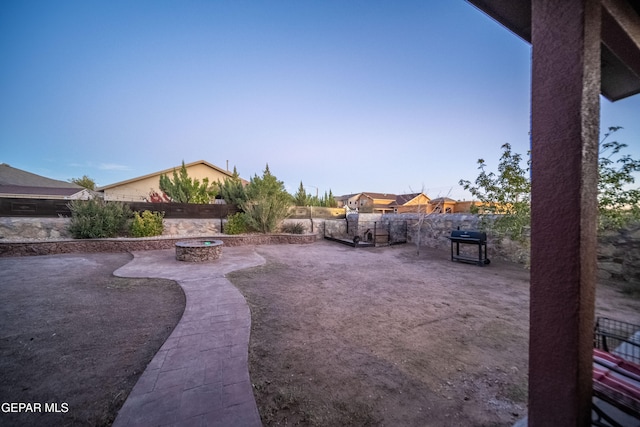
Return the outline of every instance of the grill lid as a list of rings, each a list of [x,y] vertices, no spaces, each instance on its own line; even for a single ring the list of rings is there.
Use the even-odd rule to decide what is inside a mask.
[[[461,241],[468,240],[479,241],[483,242],[486,241],[486,232],[467,230],[452,230],[451,234],[450,239],[460,240]]]

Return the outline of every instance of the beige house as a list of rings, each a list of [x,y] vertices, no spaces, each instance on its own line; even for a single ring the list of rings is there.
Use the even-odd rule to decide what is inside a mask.
[[[359,199],[359,211],[365,213],[393,213],[395,210],[396,194],[376,193],[361,193]]]
[[[337,197],[338,207],[344,207],[364,213],[399,213],[424,211],[427,207],[430,199],[423,193],[417,193],[398,195],[394,194],[364,192]]]
[[[482,207],[483,203],[478,201],[472,200],[474,201],[457,201],[456,203],[454,212],[457,213],[470,213],[472,209],[474,205],[479,211],[481,213],[483,212]]]
[[[396,199],[396,213],[427,213],[429,206],[430,198],[423,193],[414,193],[410,194],[397,195]]]
[[[428,214],[435,213],[469,213],[473,205],[481,208],[481,203],[477,201],[459,201],[446,197],[440,197],[435,199],[431,199],[423,193],[415,193],[398,195],[382,193],[357,193],[336,197],[339,207],[343,207],[363,213],[424,213]]]
[[[458,202],[456,200],[446,197],[442,197],[431,200],[429,203],[428,213],[457,213],[456,206]]]
[[[171,178],[174,170],[179,171],[181,165],[135,178],[105,186],[99,188],[98,191],[103,192],[105,200],[112,201],[151,201],[150,194],[154,192],[160,194],[159,184],[160,176],[164,174]],[[210,183],[222,182],[228,178],[232,177],[233,173],[221,168],[203,160],[199,160],[191,163],[185,164],[189,177],[197,179],[201,182],[207,177]]]
[[[341,196],[335,198],[339,208],[343,207],[353,211],[354,210],[365,213],[386,213],[393,212],[396,198],[396,195],[392,194],[374,193],[357,193]]]

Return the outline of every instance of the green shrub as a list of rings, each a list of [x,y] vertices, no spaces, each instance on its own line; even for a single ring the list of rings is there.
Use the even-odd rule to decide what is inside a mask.
[[[250,230],[246,220],[245,213],[239,212],[227,217],[227,222],[224,228],[225,235],[226,234],[232,235],[245,233]]]
[[[144,237],[162,235],[164,228],[163,220],[164,216],[164,212],[153,212],[146,210],[141,213],[135,212],[132,221],[130,230],[132,237]]]
[[[75,200],[69,203],[69,207],[72,213],[71,220],[68,229],[72,236],[79,239],[90,238],[98,238],[115,237],[125,232],[125,228],[127,221],[132,215],[129,207],[121,202],[106,202],[101,199],[95,199],[91,200]]]
[[[304,225],[299,222],[295,222],[297,223],[289,224],[284,224],[282,227],[282,232],[286,233],[295,234],[304,234],[305,230]]]
[[[271,174],[267,164],[262,177],[255,176],[251,179],[249,184],[245,187],[246,201],[242,203],[240,207],[244,211],[246,220],[249,227],[262,233],[271,233],[277,230],[282,222],[288,215],[289,209],[292,203],[292,197],[285,190],[284,183]]]

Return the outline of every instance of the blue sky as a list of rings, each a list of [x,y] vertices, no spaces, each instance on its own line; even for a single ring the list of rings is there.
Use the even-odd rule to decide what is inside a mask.
[[[484,158],[492,169],[496,167],[503,143],[509,142],[515,152],[525,153],[529,146],[530,110],[530,46],[464,1],[441,0],[423,1],[162,1],[77,1],[3,0],[0,7],[0,162],[62,181],[87,175],[102,186],[201,159],[222,167],[236,166],[242,178],[260,175],[266,165],[294,193],[301,180],[310,193],[332,190],[335,195],[364,191],[400,193],[424,190],[430,197],[470,198],[458,184],[459,179],[475,180],[477,158]],[[630,145],[628,153],[640,158],[640,95],[613,103],[602,98],[602,127],[624,126],[615,138]]]

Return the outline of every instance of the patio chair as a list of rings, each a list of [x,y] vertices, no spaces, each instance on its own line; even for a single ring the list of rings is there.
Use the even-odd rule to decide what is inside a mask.
[[[640,326],[607,318],[597,318],[594,336],[593,397],[609,404],[625,414],[637,419],[637,424],[640,425]],[[608,412],[594,402],[593,409],[596,419],[592,420],[593,425],[604,426],[623,427],[617,415]]]

